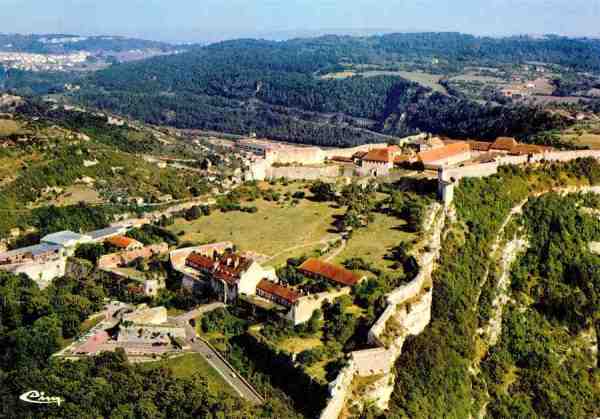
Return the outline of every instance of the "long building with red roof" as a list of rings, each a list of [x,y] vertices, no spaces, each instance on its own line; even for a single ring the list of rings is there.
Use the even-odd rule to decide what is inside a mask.
[[[310,258],[305,261],[298,269],[302,274],[311,277],[316,277],[323,278],[343,286],[354,286],[359,282],[360,278],[352,272],[338,265],[333,264],[314,258]]]
[[[418,158],[426,168],[438,168],[457,164],[469,160],[471,157],[471,146],[466,142],[456,142],[440,147],[418,153]]]
[[[301,295],[299,292],[293,289],[268,280],[264,279],[257,286],[256,294],[261,297],[265,298],[280,305],[290,308],[300,299]]]

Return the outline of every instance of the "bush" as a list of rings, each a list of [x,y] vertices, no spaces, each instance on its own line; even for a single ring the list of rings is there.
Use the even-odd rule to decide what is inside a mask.
[[[324,351],[318,347],[314,349],[304,350],[297,355],[296,361],[306,366],[310,366],[322,360],[324,355]]]

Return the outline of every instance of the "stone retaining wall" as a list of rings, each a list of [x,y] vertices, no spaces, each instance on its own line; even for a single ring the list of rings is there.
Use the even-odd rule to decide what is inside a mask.
[[[431,250],[416,257],[420,264],[419,274],[409,283],[399,287],[386,296],[388,306],[369,331],[367,340],[376,348],[351,353],[349,363],[329,386],[330,397],[325,408],[321,413],[320,419],[338,419],[352,391],[353,379],[358,376],[363,377],[383,375],[378,381],[378,385],[370,386],[360,400],[352,400],[355,404],[373,403],[382,410],[387,408],[393,390],[395,379],[393,367],[397,359],[401,354],[404,341],[408,335],[420,334],[431,320],[432,289],[426,285],[431,283],[431,276],[440,252],[442,230],[445,223],[446,211],[437,203],[429,210],[436,214],[429,224],[431,231],[424,234],[425,237],[432,236],[428,246]],[[401,332],[396,336],[386,336],[388,323],[392,320],[400,326]],[[389,337],[392,342],[387,342]]]
[[[273,179],[284,178],[292,180],[299,180],[303,179],[310,180],[317,180],[323,178],[334,178],[340,176],[340,167],[337,165],[326,165],[322,166],[317,166],[313,167],[307,166],[296,166],[274,167],[266,167],[265,174],[266,179]]]

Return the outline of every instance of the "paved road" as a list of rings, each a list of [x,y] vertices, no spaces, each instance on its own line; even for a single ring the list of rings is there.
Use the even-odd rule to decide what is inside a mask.
[[[172,318],[176,323],[184,327],[186,332],[186,339],[192,351],[201,354],[204,358],[222,377],[236,392],[239,396],[257,404],[262,404],[264,400],[260,394],[245,380],[237,372],[220,354],[205,341],[197,336],[195,328],[190,325],[189,320],[196,318],[202,314],[226,306],[222,303],[212,303],[200,307],[184,314]]]
[[[178,322],[183,322],[188,323],[192,319],[196,318],[207,312],[213,311],[218,308],[222,308],[226,307],[225,304],[218,302],[209,304],[203,305],[197,308],[174,318]]]
[[[264,400],[257,391],[244,380],[241,377],[232,367],[221,358],[217,352],[204,341],[198,338],[190,344],[193,351],[202,355],[212,367],[216,369],[226,382],[242,397],[253,403],[260,404],[264,402]]]

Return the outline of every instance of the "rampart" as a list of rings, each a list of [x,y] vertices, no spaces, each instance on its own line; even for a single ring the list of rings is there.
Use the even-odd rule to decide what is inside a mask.
[[[495,161],[487,163],[468,165],[460,167],[443,168],[438,171],[438,195],[447,205],[451,203],[453,199],[453,190],[456,184],[460,179],[472,177],[486,177],[491,176],[497,173],[500,166],[507,165],[514,165],[533,164],[543,162],[565,162],[582,158],[593,158],[600,159],[600,150],[576,150],[574,151],[549,151],[533,155],[511,156],[504,156],[498,157]]]
[[[309,320],[315,310],[320,309],[324,301],[332,302],[337,298],[345,295],[349,295],[351,291],[350,287],[345,287],[336,292],[326,292],[318,294],[314,294],[303,297],[299,299],[286,316],[286,319],[291,321],[296,325],[303,323]]]
[[[294,164],[292,163],[303,164],[319,164],[324,162],[325,158],[325,154],[323,150],[317,147],[302,147],[287,146],[272,150],[266,152],[266,159],[269,163]]]
[[[386,408],[392,393],[395,379],[393,367],[397,359],[401,354],[404,341],[408,335],[415,335],[421,333],[430,321],[431,315],[432,292],[431,275],[440,253],[442,230],[445,223],[446,211],[438,204],[434,204],[430,210],[433,215],[432,222],[427,222],[428,231],[423,235],[431,239],[426,247],[427,251],[417,256],[420,267],[419,274],[409,283],[399,287],[386,296],[388,306],[368,332],[368,340],[375,348],[351,353],[348,365],[342,369],[337,378],[329,386],[330,397],[326,406],[321,413],[320,419],[337,419],[348,401],[348,397],[353,393],[353,387],[356,377],[379,377],[376,384],[366,389],[361,400],[353,400],[353,403],[360,405],[369,402],[382,409]]]
[[[292,180],[306,179],[307,180],[315,180],[325,178],[334,178],[340,176],[340,168],[336,165],[322,165],[318,166],[297,166],[275,167],[272,166],[265,169],[265,174],[267,179],[273,179],[284,178]]]

